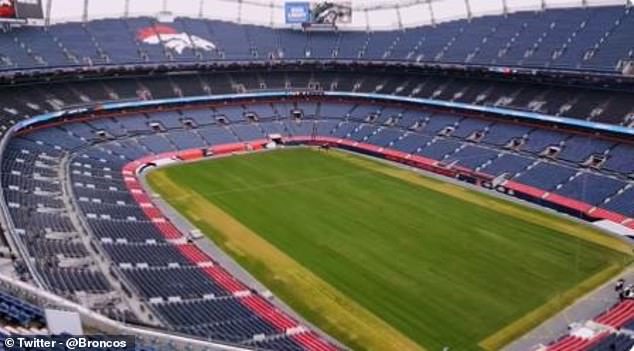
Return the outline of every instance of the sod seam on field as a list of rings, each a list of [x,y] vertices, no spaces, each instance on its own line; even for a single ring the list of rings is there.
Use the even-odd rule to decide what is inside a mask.
[[[303,291],[302,298],[311,300],[310,309],[300,310],[306,316],[312,316],[311,320],[329,327],[328,331],[333,332],[346,330],[345,340],[356,349],[363,349],[362,345],[370,345],[381,350],[424,350],[392,327],[318,277],[314,274],[219,208],[196,193],[189,191],[182,194],[180,188],[163,174],[155,174],[152,182],[164,192],[179,192],[178,198],[187,203],[187,206],[196,210],[187,212],[188,217],[203,230],[216,233],[219,245],[245,267],[250,267],[250,271],[286,301],[291,301],[294,297],[294,289],[288,287],[300,287]],[[265,266],[261,266],[258,262],[264,262],[277,269],[271,270]],[[213,228],[223,228],[219,232]],[[215,227],[209,226],[212,221]]]
[[[277,295],[309,320],[354,349],[389,350],[441,349],[446,346],[453,350],[495,349],[532,328],[608,278],[607,270],[617,270],[629,263],[630,257],[617,251],[630,252],[628,245],[585,226],[388,165],[335,151],[325,152],[303,148],[238,156],[167,168],[150,173],[148,179],[153,188]]]

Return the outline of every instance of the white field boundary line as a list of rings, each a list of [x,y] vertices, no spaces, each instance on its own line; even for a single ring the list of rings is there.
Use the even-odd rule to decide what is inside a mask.
[[[260,292],[269,291],[267,287],[258,280],[228,254],[223,250],[217,246],[218,245],[206,235],[202,238],[198,239],[193,242],[196,246],[208,255],[220,262],[222,267],[226,269],[235,277],[240,277],[243,281],[248,282],[250,287],[259,287]],[[186,161],[172,164],[162,165],[136,175],[147,193],[150,194],[155,193],[147,180],[149,173],[180,166],[218,160],[225,158],[238,158],[242,156],[292,149],[303,149],[307,146],[294,146],[283,149],[269,149],[234,153],[223,155],[218,155],[207,158]],[[337,346],[342,350],[349,350],[345,345],[306,319],[277,296],[267,300],[283,311],[302,323],[304,325],[317,332],[328,341]],[[162,214],[172,221],[180,222],[179,229],[186,233],[198,228],[182,213],[175,209],[171,204],[161,197],[158,203],[155,198],[152,201],[156,207],[160,209]],[[341,174],[329,177],[344,178],[343,176],[352,176],[352,174]],[[355,173],[373,173],[373,171],[360,171]],[[181,199],[188,198],[188,195],[178,197]],[[327,177],[314,177],[314,179],[321,178],[329,178]]]
[[[578,223],[613,236],[614,234],[593,226],[587,222],[571,216],[516,198],[503,195],[491,190],[479,187],[417,168],[392,161],[339,148],[335,151],[374,161],[382,164],[406,170],[439,181],[452,184],[460,187],[491,196],[500,200],[511,202],[544,213],[555,215],[560,218]],[[222,195],[231,193],[246,192],[266,188],[270,189],[304,183],[310,183],[359,176],[366,174],[381,173],[369,170],[329,176],[308,178],[307,179],[273,183],[256,186],[231,189],[209,193],[199,193],[203,195]],[[510,343],[504,346],[503,350],[510,351],[514,350],[517,344],[530,339],[533,333],[545,324],[550,323],[556,318],[567,317],[569,309],[576,308],[580,301],[591,301],[599,303],[610,302],[610,298],[597,294],[597,290],[601,289],[600,285],[595,291],[589,292],[574,303]],[[261,150],[259,151],[219,156],[208,160],[219,159],[227,157],[232,157],[265,152],[274,152],[279,150]],[[196,160],[175,164],[166,165],[158,168],[167,168],[192,163],[204,162],[205,160]],[[621,275],[617,275],[603,285],[607,287]],[[310,323],[306,323],[316,330],[321,330]],[[186,199],[189,195],[179,196],[179,199]],[[297,313],[290,309],[293,315],[297,317]],[[622,274],[632,269],[631,267],[626,269]],[[306,146],[299,146],[295,148],[306,148]],[[591,319],[597,315],[593,315],[587,319]],[[300,315],[298,320],[304,320]],[[328,335],[322,331],[322,335]],[[282,300],[277,299],[279,304]],[[146,185],[146,189],[151,188]]]

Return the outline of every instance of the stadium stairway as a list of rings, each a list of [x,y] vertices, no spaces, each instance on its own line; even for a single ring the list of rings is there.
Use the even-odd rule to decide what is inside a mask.
[[[491,15],[450,21],[396,31],[338,31],[334,33],[304,33],[300,31],[241,24],[212,20],[177,18],[169,24],[161,23],[150,17],[93,20],[86,23],[73,22],[56,24],[44,29],[28,27],[17,28],[0,36],[0,70],[13,70],[23,68],[76,66],[101,63],[124,64],[152,62],[211,60],[298,59],[352,59],[418,61],[513,66],[523,65],[527,67],[579,69],[613,72],[622,68],[625,61],[631,59],[631,46],[627,47],[634,22],[634,15],[628,6],[598,6],[518,12],[502,15]],[[162,37],[160,33],[171,33],[184,36],[189,43],[183,48],[177,48],[178,41]],[[251,33],[267,33],[257,35],[257,40],[250,40]]]
[[[16,148],[30,146],[33,154],[51,151],[73,153],[72,162],[77,172],[70,174],[77,191],[92,190],[91,197],[98,197],[107,201],[118,201],[124,195],[131,199],[122,205],[106,205],[92,202],[85,208],[99,218],[100,223],[106,225],[105,237],[114,241],[122,237],[107,228],[110,219],[116,218],[128,227],[136,227],[130,241],[137,243],[150,239],[159,242],[161,246],[170,246],[184,256],[164,263],[179,262],[185,267],[166,267],[158,262],[146,262],[150,269],[146,271],[138,267],[128,269],[127,273],[134,274],[133,279],[145,275],[156,277],[168,271],[172,276],[184,273],[202,280],[207,276],[211,282],[189,295],[183,295],[184,300],[204,299],[195,295],[206,295],[212,284],[212,291],[206,299],[227,298],[252,312],[249,318],[260,318],[274,329],[267,329],[266,338],[276,338],[280,335],[286,335],[287,339],[307,349],[323,350],[334,346],[320,339],[318,335],[303,329],[300,324],[237,280],[198,249],[186,243],[186,237],[158,211],[136,177],[137,166],[162,159],[172,159],[182,153],[186,160],[203,156],[200,148],[197,153],[181,149],[190,144],[162,142],[153,144],[153,153],[145,157],[150,151],[144,148],[141,137],[134,137],[132,142],[125,140],[127,131],[120,131],[121,127],[111,122],[113,119],[96,118],[92,120],[44,129],[14,139]],[[369,144],[363,141],[374,130],[387,131],[390,127],[364,123],[362,135],[351,130],[362,130],[356,122],[334,122],[353,125],[346,134],[363,140],[343,140],[329,132],[327,137],[303,137],[308,139],[335,143],[350,147],[362,147],[370,153],[384,152],[396,157],[409,157],[409,161],[421,162],[430,167],[437,166],[437,161],[380,146]],[[464,117],[447,118],[428,117],[428,122],[437,121],[436,126],[432,129],[429,122],[421,131],[407,131],[410,135],[432,137],[424,134],[429,128],[434,136],[450,124],[458,128]],[[450,140],[447,152],[434,153],[439,159],[460,147],[465,150],[465,138],[481,129],[482,123],[474,122],[468,125],[476,126],[457,136],[437,137],[443,140]],[[167,141],[176,130],[184,135],[189,132],[177,119],[188,112],[171,113],[170,129],[156,133],[151,140]],[[245,151],[245,140],[222,144],[216,139],[210,139],[207,146],[216,154]],[[157,297],[157,304],[169,305],[173,291],[162,292],[160,288],[152,285],[150,299]],[[229,120],[237,120],[230,125],[255,125],[238,117],[245,108],[232,109],[237,115],[227,115]],[[257,134],[248,134],[253,137],[261,137],[249,145],[259,147],[267,142],[264,129]],[[99,130],[105,130],[108,134],[121,136],[115,141],[99,139],[96,135]],[[7,171],[26,168],[23,162],[15,162],[7,160]],[[584,340],[573,339],[565,342],[576,347],[586,347]],[[95,142],[83,153],[74,153],[79,145]],[[138,282],[146,285],[155,283],[156,279],[149,279]],[[342,120],[344,116],[330,116],[330,122]],[[569,170],[562,165],[554,167],[556,171]],[[186,333],[190,327],[195,330],[195,325],[184,325],[183,329]],[[309,120],[314,125],[319,125],[323,119]],[[224,113],[223,107],[215,107],[215,113]],[[397,134],[407,132],[397,127],[393,131]],[[478,160],[466,166],[476,166],[484,161]],[[366,108],[367,113],[377,110],[376,106]],[[214,128],[227,134],[228,127],[218,128]],[[465,153],[465,159],[473,159],[473,154]],[[519,128],[518,133],[524,134],[527,128]],[[284,128],[284,136],[293,128]],[[356,117],[362,121],[366,112]],[[509,124],[509,134],[516,130]],[[149,228],[157,235],[151,238]],[[206,331],[201,328],[193,331],[200,333]],[[125,120],[124,116],[118,116],[116,120]],[[182,263],[183,259],[189,260],[190,264]],[[227,320],[230,328],[234,321]],[[217,331],[207,329],[212,335]],[[126,221],[131,215],[135,220]],[[561,140],[558,134],[555,142]],[[262,125],[268,122],[257,122]]]
[[[250,289],[228,273],[225,269],[217,265],[215,261],[195,246],[187,244],[176,246],[192,263],[203,267],[203,272],[218,285],[237,298],[240,303],[274,326],[280,334],[285,334],[296,343],[302,346],[304,350],[315,351],[336,351],[337,348],[324,340],[316,333],[305,328],[260,296],[253,293]],[[146,192],[140,187],[137,179],[130,176],[132,169],[139,162],[135,161],[122,168],[122,174],[125,179],[126,186],[135,193],[135,200],[150,205],[143,207],[144,212],[153,208]],[[155,217],[153,223],[168,240],[185,238],[177,228],[166,219],[160,216],[161,221],[157,223]]]

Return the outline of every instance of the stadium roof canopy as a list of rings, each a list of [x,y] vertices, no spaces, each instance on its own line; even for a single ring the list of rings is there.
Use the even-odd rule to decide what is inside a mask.
[[[51,23],[134,16],[155,16],[161,12],[170,12],[175,16],[198,17],[236,22],[280,27],[284,27],[284,0],[106,0],[43,0],[47,17]],[[525,10],[549,8],[632,4],[633,0],[328,0],[332,2],[349,3],[353,7],[352,21],[347,27],[359,29],[390,29],[437,23],[449,20]]]

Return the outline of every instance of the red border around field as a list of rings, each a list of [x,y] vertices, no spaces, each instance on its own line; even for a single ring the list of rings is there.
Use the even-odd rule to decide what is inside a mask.
[[[189,161],[201,160],[205,158],[204,149],[190,149],[147,156],[128,163],[122,169],[125,184],[135,200],[167,240],[172,241],[191,262],[203,267],[208,276],[229,292],[237,296],[242,304],[277,328],[280,332],[287,333],[296,342],[307,350],[322,351],[336,350],[336,347],[326,341],[313,331],[296,333],[299,323],[259,295],[251,293],[247,286],[240,282],[194,245],[186,243],[186,238],[161,212],[154,204],[139,182],[138,173],[146,165],[153,165],[160,160]],[[326,144],[377,155],[395,161],[447,176],[455,176],[462,174],[473,176],[483,181],[492,180],[493,176],[461,167],[455,167],[450,170],[440,165],[438,161],[392,149],[346,139],[326,137],[296,136],[284,138],[282,141],[318,145]],[[606,219],[626,225],[632,223],[632,219],[619,214],[533,187],[512,181],[507,181],[502,184],[505,189],[560,206],[586,215],[595,219]],[[260,150],[270,141],[266,139],[259,139],[246,142],[216,145],[206,149],[208,154],[216,156]]]
[[[196,160],[204,158],[202,149],[194,149],[175,152],[170,152],[144,157],[128,163],[123,167],[122,172],[127,189],[143,211],[165,238],[173,244],[194,264],[200,266],[207,275],[216,283],[228,292],[235,296],[240,303],[273,326],[281,333],[285,333],[294,341],[308,351],[336,351],[337,348],[313,331],[303,329],[300,323],[256,293],[225,270],[196,246],[186,242],[186,238],[161,212],[154,204],[139,182],[137,172],[141,167],[162,159]],[[264,139],[244,143],[226,144],[214,146],[208,149],[215,155],[231,154],[237,152],[260,150],[269,141]]]

